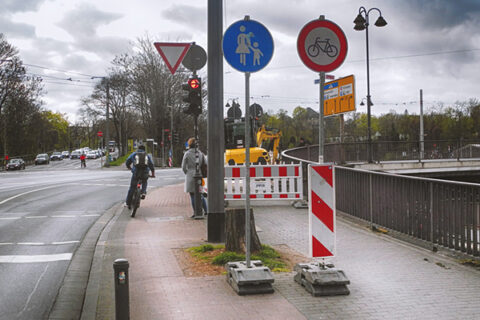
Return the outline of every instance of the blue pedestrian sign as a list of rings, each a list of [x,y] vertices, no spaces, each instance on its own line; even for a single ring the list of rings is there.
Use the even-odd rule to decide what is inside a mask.
[[[264,68],[272,58],[274,49],[273,39],[267,28],[257,21],[251,20],[239,20],[231,25],[226,31],[223,38],[223,50],[225,58],[230,65],[235,69],[242,72],[255,72]]]

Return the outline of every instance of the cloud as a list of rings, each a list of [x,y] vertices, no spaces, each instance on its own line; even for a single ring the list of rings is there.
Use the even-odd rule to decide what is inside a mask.
[[[8,37],[30,38],[35,36],[35,27],[31,25],[23,23],[16,23],[11,21],[4,16],[0,16],[0,29],[2,33]]]
[[[67,13],[61,21],[57,25],[69,33],[74,39],[72,44],[74,48],[99,55],[105,54],[111,56],[123,52],[128,45],[128,40],[118,37],[99,37],[96,30],[103,25],[107,25],[123,17],[123,15],[115,13],[102,11],[97,9],[92,5],[88,4],[82,4],[75,9]]]
[[[16,0],[2,0],[2,9],[4,12],[13,13],[31,11],[35,11],[39,8],[42,3],[46,2],[46,0],[20,0],[22,1]]]
[[[165,19],[178,24],[185,26],[189,26],[188,29],[192,30],[196,30],[206,32],[207,26],[207,12],[205,7],[197,7],[186,5],[173,5],[162,12],[161,16]]]

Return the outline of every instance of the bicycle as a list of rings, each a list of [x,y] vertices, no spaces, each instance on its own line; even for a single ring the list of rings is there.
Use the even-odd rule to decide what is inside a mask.
[[[331,44],[330,43],[330,39],[326,39],[322,41],[320,37],[316,38],[315,43],[309,46],[307,50],[309,56],[314,57],[318,56],[319,52],[321,51],[325,53],[330,57],[335,57],[338,53],[338,49],[335,45]],[[324,44],[323,48],[322,44]]]
[[[141,187],[142,189],[142,178],[138,177],[137,180],[136,184],[137,186],[132,195],[131,203],[132,209],[131,216],[132,218],[135,217],[136,212],[139,207],[140,207],[140,203],[142,198]],[[154,178],[154,176],[153,175],[149,175],[149,177]]]

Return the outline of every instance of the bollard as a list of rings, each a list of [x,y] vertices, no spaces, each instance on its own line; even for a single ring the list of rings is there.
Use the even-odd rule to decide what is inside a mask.
[[[123,259],[116,259],[113,264],[114,271],[115,291],[115,320],[129,320],[129,278],[128,271],[129,265],[128,260],[121,258]]]

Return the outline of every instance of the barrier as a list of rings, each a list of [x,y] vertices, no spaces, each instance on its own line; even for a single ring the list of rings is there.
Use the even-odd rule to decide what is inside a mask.
[[[301,200],[303,196],[302,171],[300,164],[292,164],[288,165],[256,165],[250,166],[250,199],[255,200],[266,200],[270,199],[281,200]],[[225,166],[225,194],[224,196],[225,200],[238,200],[245,199],[245,190],[243,187],[245,183],[246,166]]]
[[[309,201],[310,249],[310,255],[313,257],[332,257],[335,253],[335,218],[334,167],[331,165],[309,165],[308,179]]]

